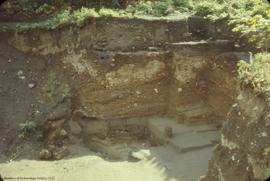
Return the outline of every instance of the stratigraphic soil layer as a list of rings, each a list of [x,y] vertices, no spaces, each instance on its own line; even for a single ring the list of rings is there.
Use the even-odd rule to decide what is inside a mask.
[[[36,136],[29,138],[38,149],[49,146],[62,151],[63,145],[72,142],[81,136],[97,131],[106,134],[106,130],[99,129],[99,125],[105,124],[112,125],[123,119],[135,117],[143,117],[155,115],[164,115],[177,118],[179,122],[193,124],[215,122],[221,123],[224,119],[238,92],[236,74],[236,64],[239,59],[245,59],[246,53],[241,52],[235,48],[227,29],[219,29],[223,26],[222,22],[212,24],[204,19],[196,17],[182,20],[133,20],[109,18],[89,19],[88,25],[83,28],[67,26],[51,31],[35,29],[29,32],[21,33],[14,31],[13,25],[5,24],[1,30],[0,55],[0,132],[2,140],[0,147],[1,155],[7,155],[17,148],[16,144],[23,142],[17,139],[18,134],[18,125],[28,120],[37,123]]]

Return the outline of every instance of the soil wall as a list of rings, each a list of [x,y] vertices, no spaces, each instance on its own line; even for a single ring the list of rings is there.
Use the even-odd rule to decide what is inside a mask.
[[[247,181],[264,181],[270,176],[269,167],[269,136],[270,132],[269,125],[269,108],[264,97],[257,95],[251,88],[244,87],[241,91],[236,103],[232,107],[228,115],[226,122],[224,122],[222,133],[222,142],[215,149],[214,154],[210,162],[207,175],[200,180],[219,181],[221,180],[226,181],[236,181],[240,180]]]
[[[6,29],[1,29],[1,42],[0,67],[1,71],[0,82],[0,127],[4,140],[3,145],[15,145],[19,124],[28,121],[35,121],[40,129],[38,139],[54,142],[66,132],[78,133],[82,127],[92,122],[101,121],[113,122],[132,117],[142,117],[156,115],[175,117],[181,122],[189,124],[194,123],[223,122],[230,107],[233,103],[238,92],[238,82],[236,78],[236,64],[238,60],[246,58],[246,53],[240,51],[235,48],[232,39],[218,40],[230,37],[225,30],[218,30],[219,24],[212,24],[198,17],[194,17],[184,20],[170,21],[142,20],[136,19],[132,20],[109,18],[89,19],[89,24],[82,28],[67,26],[51,31],[37,29],[24,33],[18,33],[10,25],[5,25]],[[15,135],[9,137],[5,135]]]

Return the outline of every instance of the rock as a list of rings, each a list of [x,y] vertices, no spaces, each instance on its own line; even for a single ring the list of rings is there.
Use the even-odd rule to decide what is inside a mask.
[[[156,88],[154,88],[155,93],[159,93],[158,89]]]
[[[53,155],[52,152],[47,149],[42,149],[39,154],[39,159],[45,160],[49,160],[52,159]]]
[[[59,160],[62,159],[61,155],[58,153],[54,153],[54,155],[53,155],[55,160]]]
[[[82,129],[79,124],[75,121],[72,121],[72,119],[69,123],[69,127],[72,134],[77,135],[79,135],[82,131]]]
[[[33,83],[29,83],[28,86],[30,89],[34,88],[35,86],[35,84]]]
[[[17,73],[17,74],[19,78],[20,79],[24,80],[26,77],[22,74],[24,74],[22,70],[19,70]]]
[[[141,95],[142,94],[140,90],[139,92],[137,89],[136,93],[137,95]]]
[[[18,76],[22,76],[23,75],[23,71],[21,70],[20,69],[17,73]]]
[[[53,159],[58,160],[62,159],[63,158],[69,154],[69,152],[67,148],[65,147],[63,147],[59,149],[53,153]]]
[[[66,130],[62,129],[59,134],[59,136],[60,136],[64,138],[68,136],[68,134]]]
[[[140,160],[147,160],[151,155],[150,151],[148,150],[143,149],[141,150],[140,150],[136,152],[132,152],[131,155],[133,157]]]

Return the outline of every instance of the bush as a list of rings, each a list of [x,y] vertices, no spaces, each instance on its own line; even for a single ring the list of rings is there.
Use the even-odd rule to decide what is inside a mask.
[[[263,93],[269,96],[270,96],[270,73],[269,75],[270,67],[270,54],[268,53],[259,53],[252,57],[251,56],[251,61],[252,62],[248,63],[244,61],[240,61],[238,64],[239,69],[239,77],[245,85],[246,84],[252,86],[256,92],[261,93]]]
[[[19,124],[19,129],[21,133],[19,136],[22,138],[24,138],[28,136],[35,131],[36,127],[36,124],[34,122],[30,121],[27,121],[24,123]]]
[[[269,5],[266,1],[262,0],[253,0],[251,3],[247,4],[246,3],[244,7],[248,10],[243,13],[237,13],[234,17],[229,23],[234,25],[233,31],[239,33],[243,36],[247,38],[253,44],[255,44],[258,49],[262,49],[263,50],[268,51],[270,47],[270,20],[269,22],[270,16],[270,9]]]
[[[174,4],[172,0],[164,0],[162,1],[141,1],[137,4],[134,6],[129,6],[127,9],[128,12],[132,12],[134,14],[147,14],[157,16],[165,16],[169,14],[174,12],[175,10]]]
[[[72,12],[71,10],[67,9],[60,12],[53,17],[47,20],[35,23],[23,24],[18,24],[16,27],[16,29],[20,32],[22,32],[37,28],[51,30],[55,29],[66,24],[75,24],[80,27],[84,25],[85,20],[89,17],[97,17],[100,15],[94,10],[96,9],[85,8],[83,7],[80,9]]]
[[[228,16],[229,15],[228,12],[227,5],[226,5],[222,3],[220,4],[211,0],[207,0],[196,4],[197,5],[194,5],[195,14],[199,16],[207,17],[214,20],[219,18],[223,18]]]
[[[152,10],[152,14],[156,16],[165,16],[175,11],[174,10],[174,9],[172,5],[172,1],[168,0],[163,2],[162,1],[158,1],[154,3],[153,4]]]
[[[152,10],[152,2],[148,1],[144,2],[145,1],[141,2],[133,8],[134,12],[134,13],[141,14],[139,13],[147,14],[151,14]]]
[[[109,17],[117,17],[126,16],[124,15],[128,16],[128,15],[125,11],[121,10],[116,10],[105,8],[101,8],[98,13],[99,13],[100,16]]]
[[[82,8],[78,10],[73,12],[72,18],[72,22],[76,24],[81,27],[82,25],[83,27],[86,18],[91,17],[97,17],[100,15],[94,10],[96,9],[91,9],[82,7]]]

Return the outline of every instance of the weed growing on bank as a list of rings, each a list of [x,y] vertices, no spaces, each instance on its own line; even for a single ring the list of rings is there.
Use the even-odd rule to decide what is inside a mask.
[[[36,127],[36,126],[35,122],[31,121],[27,121],[24,123],[19,124],[20,135],[18,136],[21,138],[25,138],[27,137],[35,131]]]
[[[251,59],[250,63],[244,61],[240,61],[238,64],[239,69],[238,70],[240,79],[244,84],[249,85],[258,93],[262,93],[268,95],[266,96],[270,97],[270,73],[269,75],[270,67],[270,53],[258,53]]]

